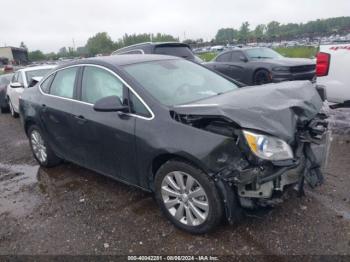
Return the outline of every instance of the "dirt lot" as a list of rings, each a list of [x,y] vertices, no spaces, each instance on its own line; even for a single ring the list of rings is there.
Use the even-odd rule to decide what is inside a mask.
[[[245,219],[236,225],[223,225],[213,233],[201,236],[193,236],[177,230],[162,216],[151,195],[71,164],[64,164],[56,168],[48,169],[39,168],[31,154],[28,143],[19,121],[7,115],[0,115],[0,254],[137,254],[141,255],[156,254],[196,254],[203,255],[272,254],[276,255],[289,254],[350,254],[350,179],[349,175],[350,165],[350,137],[345,134],[335,136],[332,145],[327,177],[323,186],[313,191],[307,189],[306,197],[298,198],[293,195],[282,205],[273,209],[263,209],[247,213]]]

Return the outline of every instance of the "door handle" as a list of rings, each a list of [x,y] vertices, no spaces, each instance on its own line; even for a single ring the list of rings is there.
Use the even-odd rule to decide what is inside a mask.
[[[75,115],[74,118],[78,120],[78,122],[82,124],[86,122],[87,121],[85,117],[81,115]]]

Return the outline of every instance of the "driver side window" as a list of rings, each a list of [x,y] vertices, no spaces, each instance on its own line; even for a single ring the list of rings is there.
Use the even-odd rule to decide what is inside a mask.
[[[241,62],[241,58],[245,58],[244,57],[243,53],[239,51],[234,51],[236,52],[232,52],[232,62]]]
[[[231,52],[226,52],[228,53],[225,53],[217,57],[216,61],[219,62],[230,62],[231,60]]]
[[[118,96],[122,102],[123,100],[123,83],[116,77],[109,72],[103,69],[96,67],[90,66],[86,66],[84,69],[82,83],[82,89],[81,100],[85,102],[93,104],[102,98],[110,96]]]

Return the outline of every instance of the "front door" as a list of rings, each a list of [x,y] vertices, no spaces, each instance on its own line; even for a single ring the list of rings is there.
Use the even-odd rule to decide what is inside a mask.
[[[75,115],[75,123],[74,128],[79,135],[80,147],[84,150],[85,165],[86,167],[97,171],[126,181],[135,184],[137,183],[137,176],[135,172],[136,168],[135,143],[134,131],[135,127],[135,117],[118,112],[95,112],[92,105],[101,98],[113,95],[119,97],[123,101],[125,100],[127,89],[114,73],[106,69],[90,65],[84,67],[79,95],[81,102],[75,104],[72,111]]]

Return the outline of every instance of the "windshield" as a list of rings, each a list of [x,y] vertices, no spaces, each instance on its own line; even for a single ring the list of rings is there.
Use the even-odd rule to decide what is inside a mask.
[[[189,61],[177,59],[175,60],[161,60],[129,65],[124,66],[125,71],[150,93],[154,97],[161,103],[169,106],[189,103],[190,102],[227,92],[238,88],[238,86],[219,75],[201,66]]]
[[[282,58],[282,56],[280,54],[269,48],[251,48],[253,49],[248,49],[245,51],[247,55],[250,59],[264,59],[262,58],[273,59]]]
[[[188,59],[194,59],[194,56],[192,52],[188,47],[184,46],[159,46],[155,48],[155,54],[169,55],[174,56],[180,57]]]
[[[30,83],[33,77],[44,77],[48,72],[52,70],[53,69],[49,68],[47,69],[43,69],[33,70],[25,72],[26,77],[28,85]]]

